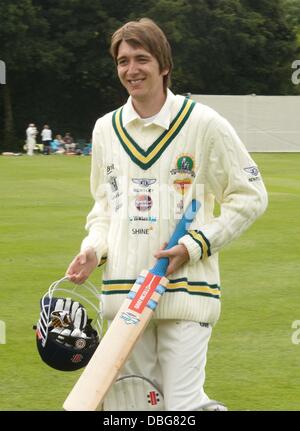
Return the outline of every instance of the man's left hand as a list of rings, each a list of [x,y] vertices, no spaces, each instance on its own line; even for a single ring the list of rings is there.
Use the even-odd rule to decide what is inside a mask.
[[[168,276],[173,273],[175,272],[184,264],[189,260],[189,255],[187,249],[183,244],[177,245],[167,250],[163,250],[167,244],[165,244],[159,251],[154,254],[154,257],[158,259],[161,258],[168,258],[169,260],[169,264],[167,270],[166,276]]]

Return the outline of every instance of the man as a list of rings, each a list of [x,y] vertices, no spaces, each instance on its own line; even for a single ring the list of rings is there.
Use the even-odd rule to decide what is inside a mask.
[[[210,400],[204,391],[206,356],[211,332],[220,315],[220,283],[217,252],[242,233],[267,207],[267,194],[258,169],[230,124],[210,108],[181,96],[176,96],[168,89],[172,68],[171,50],[165,35],[155,23],[147,18],[136,22],[129,22],[115,32],[112,37],[111,52],[116,64],[119,79],[130,95],[126,104],[121,108],[100,118],[96,123],[93,134],[91,190],[96,203],[87,218],[88,235],[83,241],[80,252],[68,267],[67,274],[74,283],[82,283],[98,265],[105,261],[102,293],[105,319],[112,320],[141,269],[151,267],[157,257],[169,257],[168,277],[170,281],[167,292],[163,296],[153,319],[122,370],[122,375],[139,375],[151,380],[164,392],[165,409],[172,411],[197,411]],[[179,240],[179,244],[167,251],[162,250],[163,243],[167,241],[179,217],[194,196],[201,201],[202,207],[188,233]],[[221,213],[218,218],[213,216],[214,200],[220,203]]]
[[[30,123],[27,128],[26,131],[26,145],[27,155],[29,156],[33,156],[35,147],[36,145],[36,137],[38,133],[38,132],[34,123]]]
[[[43,129],[41,133],[42,140],[43,146],[43,154],[48,155],[50,155],[51,151],[52,132],[50,128],[49,129],[49,125],[45,124]]]

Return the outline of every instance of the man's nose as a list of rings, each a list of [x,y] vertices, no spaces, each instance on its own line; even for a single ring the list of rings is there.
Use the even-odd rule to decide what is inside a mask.
[[[134,61],[130,61],[128,64],[128,68],[127,73],[130,74],[134,74],[136,73],[138,68],[137,67],[137,63]]]

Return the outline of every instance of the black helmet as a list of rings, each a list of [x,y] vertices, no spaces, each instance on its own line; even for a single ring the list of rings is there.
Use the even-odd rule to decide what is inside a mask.
[[[36,340],[38,352],[45,363],[53,368],[63,371],[73,371],[86,366],[99,344],[102,334],[102,314],[100,298],[96,288],[92,283],[88,282],[79,286],[71,283],[66,277],[52,283],[47,292],[40,301],[40,317],[38,322],[34,329],[36,329]],[[92,319],[88,319],[87,309],[80,303],[82,302],[96,314],[95,322],[92,326]],[[67,282],[69,286],[62,288],[60,284]],[[81,289],[82,293],[77,292]],[[61,296],[62,291],[65,294]]]

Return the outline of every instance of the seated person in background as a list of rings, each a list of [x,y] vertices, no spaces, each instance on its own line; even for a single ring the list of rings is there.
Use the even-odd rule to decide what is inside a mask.
[[[83,155],[91,155],[92,148],[92,144],[90,143],[86,144],[85,145],[83,151]]]
[[[65,144],[63,139],[61,135],[59,134],[57,134],[55,138],[51,143],[51,151],[58,154],[63,154],[65,151]]]
[[[74,140],[72,136],[71,136],[69,132],[67,132],[64,137],[63,139],[66,151],[66,153],[75,153],[76,145],[77,144],[73,142]]]
[[[58,144],[56,140],[57,139],[55,139],[51,141],[50,145],[50,149],[52,153],[56,153],[58,149]]]

